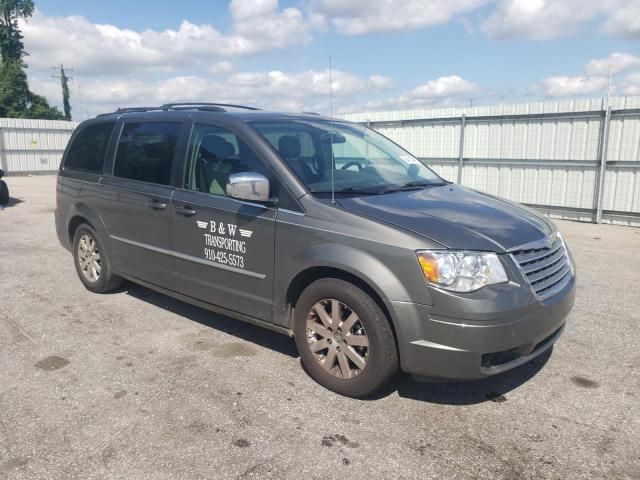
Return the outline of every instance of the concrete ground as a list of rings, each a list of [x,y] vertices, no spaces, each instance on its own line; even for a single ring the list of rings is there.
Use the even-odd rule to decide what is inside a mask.
[[[557,221],[572,248],[579,270],[577,301],[565,333],[551,355],[496,378],[480,382],[459,384],[419,384],[404,376],[376,399],[361,401],[340,397],[318,386],[303,371],[292,339],[201,310],[130,283],[109,295],[91,294],[78,281],[70,255],[57,243],[53,224],[55,177],[7,178],[14,200],[0,212],[0,478],[240,478],[327,479],[331,478],[538,479],[640,479],[640,229]]]

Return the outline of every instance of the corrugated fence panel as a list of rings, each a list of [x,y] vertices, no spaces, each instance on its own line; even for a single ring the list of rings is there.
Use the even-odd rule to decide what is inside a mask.
[[[536,206],[555,216],[592,221],[596,218],[599,177],[606,102],[602,99],[579,99],[577,100],[534,102],[523,104],[479,106],[475,107],[364,113],[345,115],[346,119],[366,123],[388,136],[428,163],[438,173],[448,180],[457,181],[462,115],[466,117],[464,130],[462,184],[483,191],[516,201]],[[602,199],[603,220],[640,226],[640,97],[614,97],[609,102],[612,112],[609,124],[606,156],[607,160]]]
[[[57,171],[61,159],[69,139],[77,123],[62,121],[19,119],[0,119],[0,163],[5,171],[10,174],[51,173]]]

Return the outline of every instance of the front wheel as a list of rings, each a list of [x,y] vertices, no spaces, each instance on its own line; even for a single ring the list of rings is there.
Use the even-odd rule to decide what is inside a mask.
[[[313,379],[326,388],[346,396],[358,398],[370,395],[388,383],[398,370],[398,356],[392,328],[384,313],[376,302],[365,292],[353,284],[339,279],[328,278],[315,281],[305,289],[295,307],[294,330],[296,344],[303,364]]]

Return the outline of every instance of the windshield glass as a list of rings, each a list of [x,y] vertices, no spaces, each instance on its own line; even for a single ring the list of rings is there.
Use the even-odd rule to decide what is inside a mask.
[[[252,126],[268,140],[291,169],[307,187],[310,191],[319,194],[327,194],[331,192],[331,183],[333,175],[336,194],[375,194],[403,190],[416,189],[436,185],[442,185],[446,182],[412,155],[385,137],[370,129],[356,124],[322,120],[306,120],[294,120],[251,122]]]

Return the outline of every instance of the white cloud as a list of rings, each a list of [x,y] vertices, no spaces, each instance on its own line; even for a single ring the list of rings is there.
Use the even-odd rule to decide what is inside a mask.
[[[623,78],[620,82],[615,91],[623,95],[632,96],[640,96],[640,72],[636,72],[629,75]]]
[[[607,77],[570,76],[553,76],[542,80],[532,85],[529,89],[530,94],[540,94],[552,97],[575,96],[595,94],[601,93],[606,90],[608,81]]]
[[[590,0],[501,0],[498,7],[485,21],[482,27],[483,31],[493,38],[501,38],[524,37],[540,40],[544,40],[567,35],[573,33],[579,24],[591,19],[599,13],[608,8],[606,1]],[[609,0],[610,4],[617,0]]]
[[[215,63],[209,67],[208,72],[215,75],[224,74],[232,72],[234,68],[230,61],[221,61]]]
[[[457,105],[467,102],[470,97],[480,92],[480,88],[475,84],[456,75],[450,75],[441,77],[427,82],[401,94],[401,95],[380,101],[370,101],[365,104],[365,110],[385,110],[397,108],[432,107],[440,106]],[[362,106],[347,109],[343,112],[363,110]]]
[[[608,76],[610,66],[612,66],[612,72],[614,75],[631,69],[640,67],[640,57],[632,54],[619,52],[614,52],[605,58],[597,59],[593,59],[584,66],[585,73],[593,76],[597,75],[604,76]]]
[[[500,0],[498,7],[483,21],[482,30],[491,38],[528,38],[538,40],[546,40],[573,34],[582,23],[593,21],[603,24],[602,30],[611,35],[640,38],[640,2],[636,0]]]
[[[616,9],[602,27],[603,31],[611,35],[618,36],[634,40],[640,39],[640,2],[637,0],[629,0],[626,4]]]
[[[28,61],[30,68],[49,68],[53,62],[74,66],[83,75],[128,73],[135,69],[154,68],[170,72],[183,67],[192,67],[199,62],[209,63],[215,59],[254,54],[277,48],[309,42],[311,38],[309,27],[300,10],[293,8],[279,9],[278,0],[234,0],[230,5],[233,24],[231,33],[226,34],[207,24],[198,25],[183,19],[178,29],[136,31],[111,25],[92,23],[83,16],[48,17],[38,12],[27,22],[21,22],[26,49],[30,54]]]
[[[349,0],[307,0],[307,11],[310,23],[316,28],[323,29],[330,28],[347,35],[354,35],[419,29],[447,23],[457,17],[467,32],[472,33],[476,31],[476,19],[466,14],[482,15],[485,19],[479,22],[480,29],[490,37],[502,39],[515,38],[525,38],[544,40],[571,35],[582,25],[591,21],[596,22],[606,34],[633,39],[640,38],[640,0]],[[258,4],[269,3],[269,0],[256,0]]]
[[[317,27],[323,27],[330,26],[347,35],[356,35],[374,32],[383,32],[409,30],[443,24],[449,22],[453,16],[471,11],[486,3],[486,0],[362,0],[349,2],[342,0],[310,0],[309,7],[311,21]]]
[[[629,53],[621,52],[615,52],[604,58],[593,59],[584,65],[582,74],[571,76],[552,76],[541,80],[529,86],[528,93],[535,95],[542,95],[552,97],[575,96],[601,94],[606,92],[609,80],[609,66],[612,66],[613,81],[611,86],[612,94],[633,95],[640,94],[640,70],[640,57]],[[620,73],[636,70],[625,77],[621,77]]]
[[[93,77],[88,77],[82,86],[83,103],[94,115],[126,106],[157,105],[168,102],[191,101],[217,101],[225,103],[240,103],[265,108],[300,111],[305,110],[329,112],[329,72],[309,70],[291,73],[275,70],[263,72],[240,72],[218,77],[190,75],[184,75],[150,81],[143,78],[125,78],[121,79]],[[390,86],[392,80],[380,75],[361,77],[338,70],[333,70],[332,75],[334,99],[337,107],[362,95],[383,92]],[[60,89],[58,83],[45,76],[32,76],[30,81],[34,90],[59,103],[60,99]],[[72,104],[79,109],[78,87],[74,85],[72,89]]]

